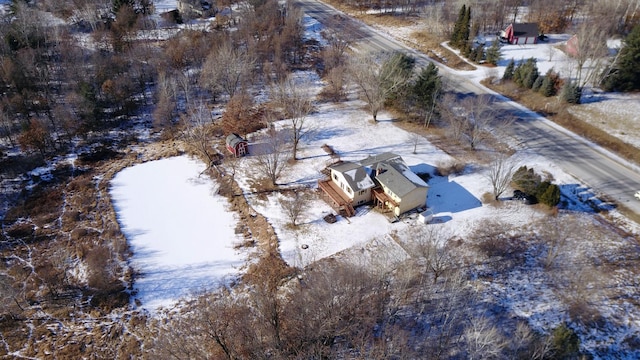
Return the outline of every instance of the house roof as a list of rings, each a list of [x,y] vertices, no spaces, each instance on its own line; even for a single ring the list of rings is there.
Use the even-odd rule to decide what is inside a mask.
[[[411,171],[399,155],[397,158],[393,158],[384,162],[379,163],[375,169],[381,172],[375,177],[378,182],[386,187],[397,196],[402,197],[406,195],[415,189],[422,187],[426,188],[428,186],[421,178]]]
[[[235,148],[237,144],[238,144],[241,142],[246,142],[246,140],[245,140],[237,134],[233,133],[226,137],[226,144],[230,146]]]
[[[334,171],[341,173],[344,177],[350,188],[355,191],[364,190],[375,187],[375,184],[368,174],[366,170],[362,165],[352,162],[343,162],[328,167]]]
[[[536,37],[539,35],[538,24],[536,23],[513,23],[513,32],[514,36],[521,37]]]
[[[367,157],[359,162],[363,166],[375,168],[378,163],[387,161],[391,159],[398,158],[400,158],[400,156],[396,154],[389,152],[385,152],[377,155]]]

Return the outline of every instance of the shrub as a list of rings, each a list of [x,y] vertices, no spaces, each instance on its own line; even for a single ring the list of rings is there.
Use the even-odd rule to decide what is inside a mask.
[[[515,62],[513,57],[507,65],[503,74],[502,80],[512,80],[514,76],[515,66]]]
[[[559,75],[552,70],[554,69],[549,69],[544,77],[541,85],[539,91],[543,96],[548,97],[552,96],[556,94],[556,86],[559,80]]]
[[[534,82],[531,89],[536,92],[540,91],[541,88],[544,80],[544,77],[542,76],[538,76]]]
[[[580,341],[575,332],[564,324],[563,324],[553,330],[551,342],[554,353],[554,358],[561,359],[568,359],[577,357],[579,354],[579,349]]]
[[[558,186],[554,184],[548,184],[545,190],[541,194],[537,195],[539,202],[549,206],[549,207],[553,207],[557,205],[560,201],[560,190]]]
[[[580,101],[582,90],[578,85],[570,81],[566,81],[562,89],[561,96],[562,100],[570,104],[580,104]]]
[[[497,65],[501,57],[499,42],[495,39],[492,44],[486,51],[486,60],[489,64],[496,65]],[[506,73],[506,68],[505,71]]]
[[[466,166],[466,164],[456,161],[452,161],[454,162],[450,162],[442,164],[438,164],[436,170],[436,174],[440,176],[448,176],[452,174],[459,175],[457,174],[462,174]]]
[[[522,166],[513,174],[512,180],[514,187],[522,191],[528,195],[535,195],[539,185],[542,181],[540,175],[535,173],[533,169],[526,166]]]

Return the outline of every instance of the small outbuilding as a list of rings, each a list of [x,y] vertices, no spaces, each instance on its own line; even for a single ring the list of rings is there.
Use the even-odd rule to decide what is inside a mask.
[[[234,156],[238,157],[246,155],[248,152],[248,142],[239,135],[234,133],[231,134],[226,137],[226,146],[229,152],[231,152]]]
[[[537,44],[540,33],[539,35],[538,23],[511,23],[505,30],[501,31],[500,38],[501,40],[510,44]]]

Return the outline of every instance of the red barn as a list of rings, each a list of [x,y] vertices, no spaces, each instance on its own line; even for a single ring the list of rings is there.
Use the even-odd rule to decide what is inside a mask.
[[[237,134],[233,133],[228,135],[226,139],[226,146],[229,152],[230,152],[237,157],[246,155],[248,152],[248,142]]]
[[[501,31],[500,37],[502,41],[507,42],[511,44],[536,44],[538,40],[539,33],[538,29],[538,25],[535,23],[513,23],[508,26],[505,30]]]

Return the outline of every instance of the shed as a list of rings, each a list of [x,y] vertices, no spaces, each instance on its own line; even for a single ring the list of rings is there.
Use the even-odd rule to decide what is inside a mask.
[[[248,142],[239,135],[234,132],[226,137],[226,146],[229,152],[230,152],[237,157],[246,155],[248,152]]]
[[[500,36],[501,40],[505,41],[511,44],[536,44],[538,40],[539,34],[538,23],[511,23],[505,30],[501,31]]]

